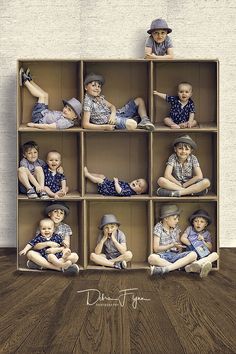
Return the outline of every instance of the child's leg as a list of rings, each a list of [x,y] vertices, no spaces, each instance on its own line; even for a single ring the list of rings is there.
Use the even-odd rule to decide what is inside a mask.
[[[173,129],[180,129],[180,126],[173,121],[170,117],[165,117],[164,120],[164,124],[168,126]]]
[[[80,257],[76,254],[78,253],[72,252],[67,258],[67,260],[70,260],[72,264],[78,263],[77,262],[79,258]]]
[[[18,176],[19,180],[24,187],[25,187],[27,191],[28,190],[32,188],[32,186],[29,180],[31,174],[29,170],[25,167],[19,167],[18,170]]]
[[[44,174],[43,170],[41,166],[37,166],[35,169],[34,176],[36,180],[37,180],[40,187],[40,188],[41,189],[36,191],[39,192],[44,189],[44,180],[45,182]]]
[[[190,272],[195,272],[200,273],[201,269],[201,268],[204,264],[208,262],[212,263],[218,259],[219,257],[219,256],[216,252],[212,252],[212,253],[205,257],[195,261],[191,264],[188,266],[187,271]],[[194,266],[197,265],[199,266]]]
[[[29,91],[33,96],[38,98],[38,102],[40,103],[44,103],[44,104],[48,105],[48,93],[44,91],[36,84],[32,81],[26,80],[24,83],[24,84],[27,88]]]
[[[84,167],[84,171],[85,177],[89,179],[92,182],[96,184],[101,183],[104,181],[105,176],[100,174],[90,173],[87,168],[88,167]]]
[[[125,261],[127,262],[131,261],[131,260],[133,256],[131,251],[126,251],[126,252],[115,258],[111,259],[111,260],[113,263]]]
[[[33,262],[41,267],[46,269],[50,269],[54,270],[61,271],[61,267],[56,266],[46,260],[40,253],[33,250],[30,250],[27,254],[27,258]]]
[[[195,261],[197,257],[196,253],[192,251],[184,257],[179,259],[173,263],[172,263],[166,267],[167,269],[167,271],[172,271],[183,267]]]
[[[166,178],[164,177],[160,177],[157,182],[160,187],[163,188],[176,191],[176,190],[180,191],[185,190],[182,186],[175,184],[177,183],[172,182]]]
[[[210,181],[206,178],[205,178],[200,181],[186,188],[184,188],[180,189],[180,195],[188,195],[193,193],[197,193],[202,191],[210,187]]]
[[[161,258],[159,255],[155,254],[151,254],[148,258],[148,263],[151,265],[162,267],[169,266],[171,263],[170,262],[166,260]]]
[[[129,130],[135,130],[137,127],[137,122],[133,119],[127,119],[125,123],[126,129]]]
[[[134,99],[135,104],[137,105],[138,113],[141,119],[144,117],[147,117],[147,112],[144,100],[142,98],[138,97]]]
[[[62,269],[66,269],[70,266],[72,265],[71,261],[67,260],[66,262],[63,258],[58,259],[54,254],[48,254],[48,260],[50,264],[51,262],[54,266],[59,267]]]
[[[109,267],[113,268],[114,266],[114,262],[112,260],[108,260],[105,255],[106,254],[100,254],[98,255],[94,253],[91,253],[90,258],[90,260],[97,264],[98,265],[106,266]]]

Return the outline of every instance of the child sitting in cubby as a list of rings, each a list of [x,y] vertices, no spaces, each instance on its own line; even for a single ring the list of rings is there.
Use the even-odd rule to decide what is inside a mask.
[[[45,166],[45,162],[38,158],[39,147],[36,142],[32,141],[27,141],[29,142],[24,143],[22,147],[23,158],[20,161],[20,166],[18,169],[18,177],[20,182],[19,187],[20,192],[27,195],[28,199],[33,199],[38,198],[38,194],[41,199],[47,199],[48,196],[44,189],[44,176],[43,167]]]
[[[56,268],[52,269],[60,270],[64,272],[66,270],[76,262],[78,258],[75,253],[76,257],[72,254],[70,249],[68,247],[64,247],[63,239],[60,235],[55,233],[55,228],[53,220],[49,218],[45,218],[40,221],[39,226],[40,233],[34,238],[30,241],[28,243],[19,253],[19,255],[26,255],[28,251],[30,251],[36,244],[41,243],[44,247],[39,249],[37,252],[50,263]]]
[[[178,270],[183,267],[195,261],[197,257],[196,253],[192,251],[182,251],[186,246],[181,245],[179,239],[180,229],[178,225],[180,212],[180,209],[175,205],[166,204],[161,206],[160,217],[161,221],[157,223],[154,227],[153,238],[153,249],[154,253],[149,256],[148,260],[150,267],[151,275],[162,275],[169,272],[174,270]]]
[[[48,93],[39,87],[32,79],[29,68],[25,73],[23,67],[20,70],[20,79],[19,77],[20,86],[24,85],[33,96],[38,98],[38,102],[34,105],[32,113],[32,122],[27,124],[28,127],[32,127],[42,129],[66,129],[72,127],[77,124],[81,114],[82,106],[80,102],[75,98],[71,98],[69,101],[63,100],[64,107],[62,111],[48,110],[48,99],[49,101]]]
[[[117,269],[123,269],[127,268],[127,262],[131,261],[133,254],[127,250],[126,239],[125,235],[119,228],[120,224],[117,219],[113,214],[107,214],[102,216],[99,228],[101,231],[98,236],[97,243],[94,253],[91,253],[90,260],[99,265],[105,266]]]
[[[156,19],[152,21],[150,29],[146,32],[150,35],[146,41],[145,46],[145,59],[157,59],[161,58],[168,59],[173,59],[174,54],[173,51],[172,39],[167,35],[173,31],[169,28],[166,21],[163,19]]]
[[[49,152],[48,153],[46,159],[46,163],[43,167],[44,176],[45,180],[45,185],[44,189],[48,196],[53,198],[56,199],[60,198],[66,195],[68,191],[68,187],[66,184],[66,179],[64,173],[60,173],[59,174],[58,169],[61,165],[61,157],[60,153],[54,150]]]
[[[102,86],[105,81],[103,76],[91,73],[85,77],[84,83],[86,92],[83,103],[83,110],[82,125],[84,129],[103,130],[107,130],[122,129],[133,130],[137,128],[145,129],[152,132],[155,128],[148,118],[144,100],[139,97],[131,100],[123,107],[117,110],[115,106],[109,102],[105,100],[105,96],[101,95]]]
[[[84,167],[84,171],[85,177],[89,179],[93,183],[97,184],[98,193],[103,195],[110,196],[126,196],[139,195],[147,192],[148,188],[148,184],[146,180],[142,178],[140,179],[135,180],[129,183],[123,181],[119,181],[118,178],[114,177],[113,180],[110,180],[105,176],[101,174],[90,173],[87,168],[88,167]]]
[[[71,239],[72,235],[72,231],[71,227],[67,224],[63,222],[66,216],[68,216],[70,211],[69,207],[64,202],[60,201],[53,201],[46,206],[44,211],[46,216],[50,218],[54,222],[55,228],[54,233],[55,233],[61,236],[64,248],[70,248]],[[31,269],[46,269],[61,270],[56,267],[56,268],[50,263],[38,252],[40,249],[45,247],[45,244],[43,242],[39,242],[32,249],[28,251],[27,256],[28,260],[27,263],[27,267]],[[79,267],[75,264],[78,260],[78,255],[73,252],[70,257],[73,258],[73,264],[65,271],[72,273],[78,273]],[[37,237],[40,233],[40,230],[38,228],[36,234]]]
[[[216,261],[219,257],[215,251],[211,253],[212,247],[211,235],[207,228],[212,222],[208,212],[202,209],[199,209],[192,213],[189,219],[191,225],[185,230],[181,237],[181,242],[187,246],[187,250],[195,251],[197,255],[197,260],[191,264],[186,266],[185,269],[186,272],[193,272],[200,273],[200,277],[206,277],[212,268],[212,262]]]
[[[195,109],[194,103],[191,98],[192,94],[192,84],[185,82],[181,82],[178,86],[178,96],[170,96],[164,93],[161,93],[154,90],[153,94],[167,101],[171,106],[169,117],[164,117],[164,124],[173,129],[186,128],[191,128],[196,126],[198,122],[194,119]]]
[[[157,195],[167,197],[178,197],[186,195],[194,195],[198,196],[207,194],[210,183],[209,179],[205,178],[204,179],[197,157],[191,153],[197,148],[197,144],[193,141],[189,135],[184,135],[177,138],[173,141],[174,152],[168,159],[166,168],[164,173],[164,177],[160,177],[157,182],[160,188],[157,189]]]

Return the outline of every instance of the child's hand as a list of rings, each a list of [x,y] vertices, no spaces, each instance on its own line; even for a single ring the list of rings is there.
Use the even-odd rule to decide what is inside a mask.
[[[187,123],[187,128],[192,128],[192,123],[193,122],[189,121]]]
[[[57,168],[57,172],[60,174],[63,174],[64,172],[63,168],[64,167],[60,166]]]
[[[113,125],[107,124],[106,126],[105,124],[104,130],[107,131],[111,131],[115,129],[115,125]]]
[[[25,255],[27,254],[25,253],[27,253],[24,249],[20,251],[19,254],[20,256]]]
[[[186,123],[180,123],[179,126],[181,129],[184,129],[188,127],[188,122],[184,122]]]
[[[111,125],[116,123],[116,115],[115,114],[111,114],[109,118],[108,123],[111,124]]]
[[[113,179],[115,184],[116,182],[118,185],[119,181],[118,178],[114,177]]]
[[[62,251],[63,255],[62,258],[64,259],[71,255],[71,250],[68,248],[64,248]]]
[[[51,247],[51,248],[46,249],[46,253],[49,254],[54,254],[55,252],[54,253],[54,248]]]
[[[204,241],[204,237],[200,234],[198,236],[198,240],[203,241]]]
[[[36,192],[39,193],[44,189],[39,185],[38,185],[34,188],[36,188]]]
[[[153,92],[154,95],[158,95],[157,91],[155,89]]]

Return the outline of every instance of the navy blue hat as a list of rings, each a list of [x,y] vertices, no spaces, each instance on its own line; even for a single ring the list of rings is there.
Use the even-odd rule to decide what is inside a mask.
[[[152,21],[150,28],[150,29],[146,32],[150,34],[156,30],[161,29],[167,30],[167,33],[171,33],[172,31],[172,29],[168,27],[167,22],[163,19],[156,19]]]

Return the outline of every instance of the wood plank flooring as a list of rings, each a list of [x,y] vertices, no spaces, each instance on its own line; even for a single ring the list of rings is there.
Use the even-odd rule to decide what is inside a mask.
[[[87,353],[116,354],[155,354],[194,354],[200,353],[229,354],[236,353],[236,293],[235,289],[236,273],[236,249],[220,249],[220,270],[212,272],[207,278],[201,279],[195,274],[187,274],[183,271],[173,272],[160,278],[151,278],[147,270],[121,271],[100,271],[90,270],[82,271],[78,277],[67,276],[51,271],[41,273],[16,271],[16,254],[14,249],[0,250],[0,353],[22,353],[29,354],[46,353],[65,354],[73,353],[82,354]],[[124,296],[125,288],[129,294]]]

